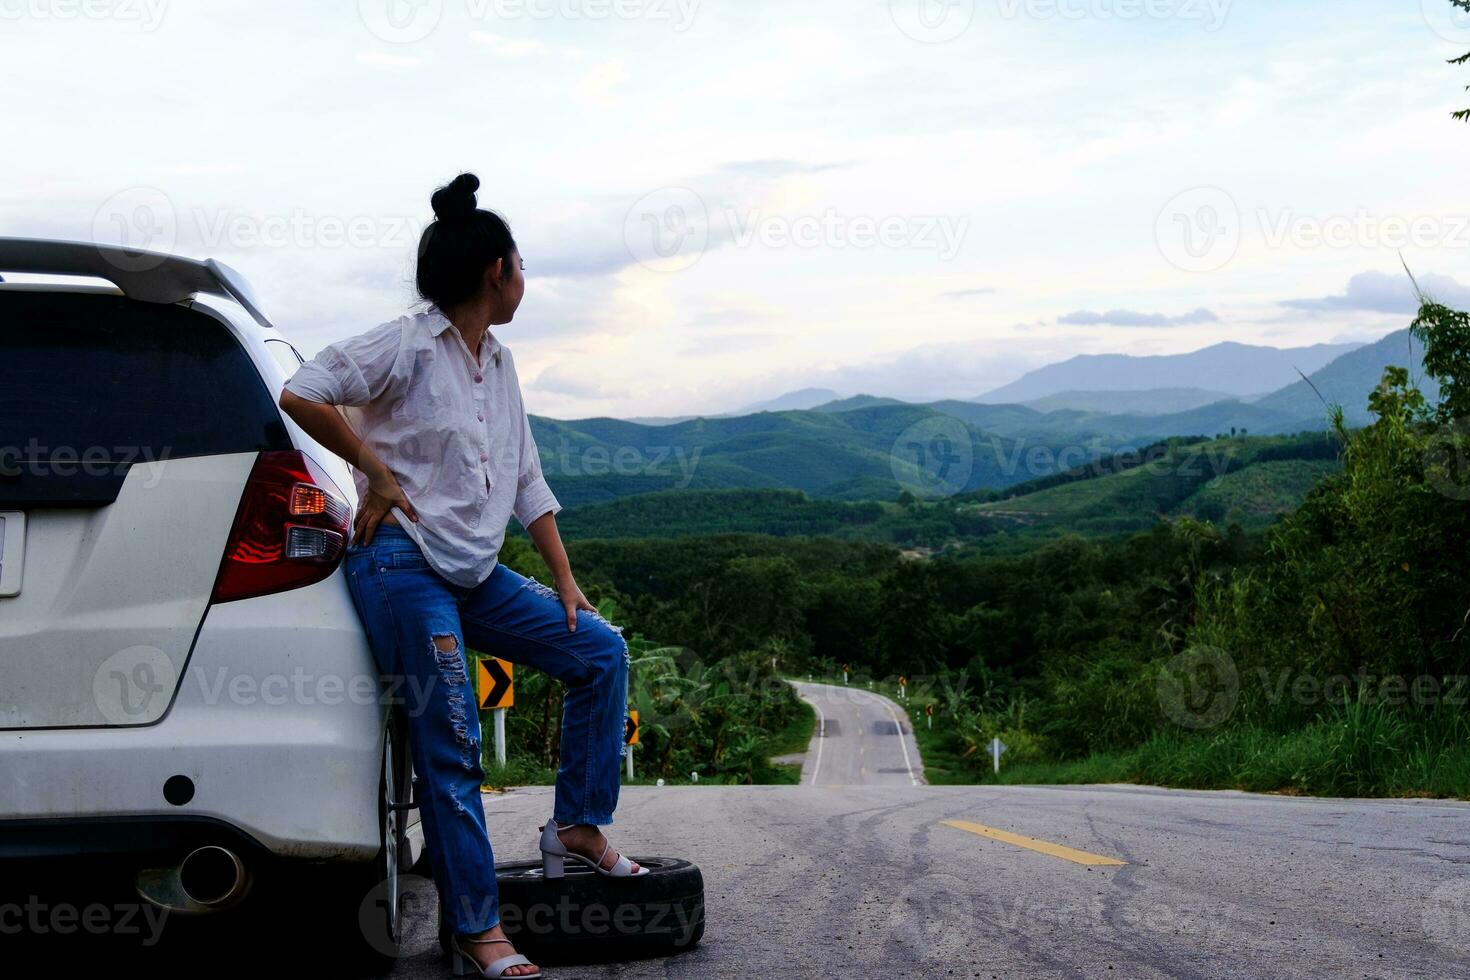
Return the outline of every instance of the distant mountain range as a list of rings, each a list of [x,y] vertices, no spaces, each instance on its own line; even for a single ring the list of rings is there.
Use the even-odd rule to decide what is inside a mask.
[[[806,388],[779,396],[776,398],[752,404],[732,414],[737,415],[746,415],[769,411],[809,410],[841,398],[840,394],[830,389],[820,388]]]
[[[1256,397],[1292,383],[1301,373],[1309,375],[1360,346],[1356,344],[1327,344],[1285,349],[1226,342],[1185,354],[1149,356],[1113,354],[1079,356],[1032,371],[1016,381],[974,399],[984,403],[1027,403],[1068,391],[1113,392],[1189,388],[1206,389],[1241,398]]]
[[[641,417],[629,418],[623,421],[652,426],[665,426],[677,424],[702,417],[713,418],[731,418],[768,412],[811,410],[840,399],[839,393],[826,388],[807,388],[781,395],[775,398],[750,404],[736,411],[707,416]]]
[[[751,407],[761,410],[739,415],[675,420],[531,420],[548,478],[564,504],[572,506],[667,490],[794,489],[818,498],[842,500],[892,500],[917,483],[914,452],[943,451],[960,461],[964,491],[1009,488],[1114,453],[1170,438],[1235,434],[1261,436],[1323,430],[1329,425],[1327,403],[1341,404],[1350,425],[1368,421],[1367,402],[1388,364],[1406,366],[1430,399],[1437,398],[1437,386],[1423,378],[1421,353],[1403,330],[1368,345],[1327,345],[1283,351],[1227,343],[1179,357],[1188,362],[1187,379],[1199,381],[1206,361],[1216,365],[1208,385],[1133,387],[1111,391],[1076,376],[1073,367],[1100,359],[1080,358],[1036,372],[1000,391],[1057,387],[1026,404],[980,401],[944,401],[921,405],[863,395],[809,404],[833,392],[813,388]],[[1161,358],[1104,358],[1103,382],[1147,384]],[[1233,394],[1269,378],[1281,380],[1286,362],[1310,368],[1310,385],[1295,373],[1271,392],[1249,401]],[[807,404],[799,410],[761,406]]]

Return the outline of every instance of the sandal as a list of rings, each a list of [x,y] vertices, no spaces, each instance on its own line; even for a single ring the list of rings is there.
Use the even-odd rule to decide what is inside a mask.
[[[461,943],[468,943],[477,945],[500,944],[512,945],[509,939],[470,939],[462,937],[455,937],[453,947],[453,976],[472,976],[477,975],[488,980],[501,980],[509,969],[518,966],[535,966],[528,958],[519,954],[514,954],[495,960],[483,967],[462,948]],[[509,980],[540,980],[543,975],[539,969],[535,972],[509,978]]]
[[[611,847],[610,841],[604,840],[603,850],[596,861],[585,856],[569,850],[560,839],[559,830],[570,829],[570,825],[559,828],[554,818],[543,827],[540,845],[543,863],[543,876],[547,879],[558,879],[565,876],[565,860],[569,858],[585,864],[600,875],[617,878],[638,877],[649,874],[648,869],[640,867],[634,872],[634,862],[621,854],[611,868],[603,868],[602,862]]]

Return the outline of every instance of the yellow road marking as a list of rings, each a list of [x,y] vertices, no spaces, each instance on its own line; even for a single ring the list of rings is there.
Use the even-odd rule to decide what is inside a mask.
[[[1127,862],[1024,836],[966,821],[946,820],[944,825],[977,835],[1087,866],[1104,866],[1113,867],[1126,866]]]

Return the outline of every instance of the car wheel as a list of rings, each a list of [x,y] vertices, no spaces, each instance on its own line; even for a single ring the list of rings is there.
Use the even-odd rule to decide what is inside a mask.
[[[358,974],[377,975],[393,968],[399,956],[403,934],[403,879],[410,850],[407,840],[408,808],[404,805],[411,790],[411,770],[405,737],[406,727],[399,717],[391,715],[384,733],[378,800],[380,839],[380,849],[374,861],[332,872],[326,895],[337,940],[332,946],[340,952],[340,961]]]
[[[565,878],[543,878],[540,862],[510,863],[497,866],[502,926],[519,951],[539,964],[603,963],[684,952],[694,948],[705,933],[703,873],[691,863],[677,858],[633,858],[650,873],[637,878],[608,878],[576,862],[567,862]]]

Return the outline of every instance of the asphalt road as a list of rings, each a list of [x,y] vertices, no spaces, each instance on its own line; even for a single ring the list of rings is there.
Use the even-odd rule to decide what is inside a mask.
[[[1470,804],[1348,801],[1114,787],[998,788],[914,786],[919,770],[904,769],[902,739],[873,728],[901,710],[839,690],[800,685],[826,718],[827,737],[814,739],[801,787],[629,788],[610,834],[632,853],[686,856],[701,865],[707,880],[708,931],[700,948],[674,959],[615,966],[547,969],[547,978],[709,977],[1252,978],[1470,978]],[[533,788],[486,798],[497,854],[506,860],[535,858],[535,827],[550,809],[550,789]],[[435,947],[430,896],[411,926],[410,955],[393,977],[441,977],[447,970]],[[1036,839],[1023,846],[987,835],[998,831]]]
[[[911,743],[880,726],[905,721],[900,710],[864,696],[801,685],[825,718],[826,736],[814,739],[799,787],[629,787],[610,833],[630,854],[687,856],[705,872],[708,925],[703,944],[684,956],[612,966],[547,968],[548,980],[599,978],[1078,978],[1470,978],[1470,805],[1422,801],[1351,801],[1125,788],[934,787],[923,784]],[[7,964],[9,976],[123,975],[168,976],[340,976],[331,966],[257,969],[253,956],[268,949],[296,957],[268,928],[227,935],[181,970],[169,959],[58,949],[36,973]],[[538,826],[552,809],[550,788],[530,788],[484,797],[491,832],[500,860],[534,860]],[[412,880],[405,957],[391,976],[400,980],[448,976],[435,936],[437,909],[431,882]]]
[[[802,784],[834,787],[867,785],[916,786],[922,783],[922,765],[909,720],[902,707],[888,699],[862,689],[797,682],[796,687],[800,696],[814,707],[817,717],[816,737],[803,762]]]

